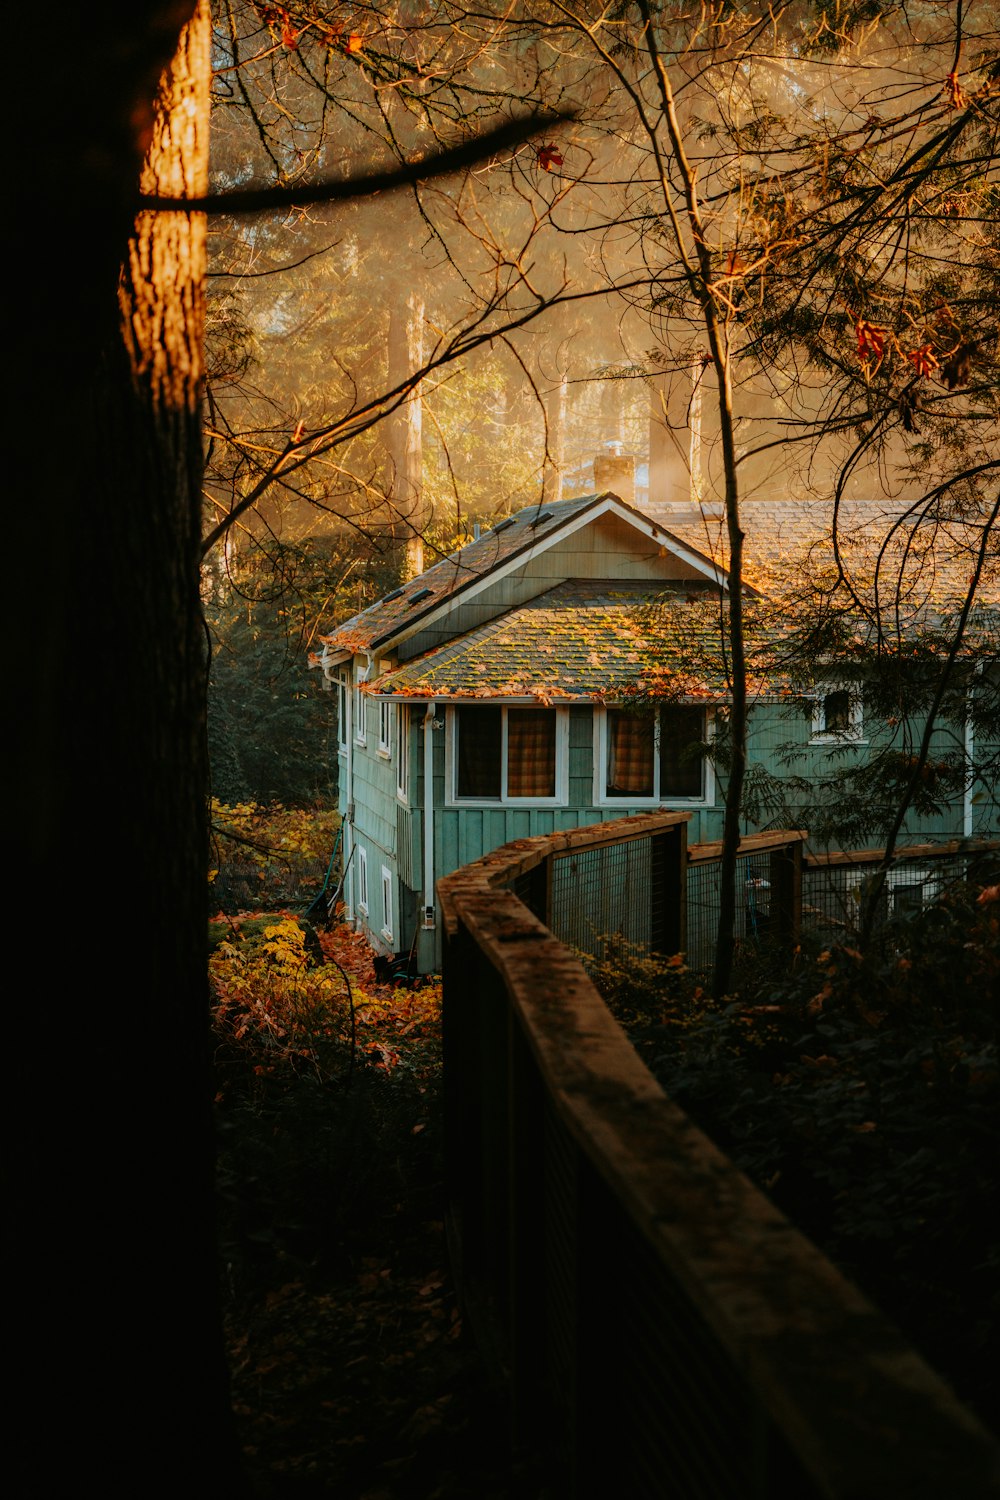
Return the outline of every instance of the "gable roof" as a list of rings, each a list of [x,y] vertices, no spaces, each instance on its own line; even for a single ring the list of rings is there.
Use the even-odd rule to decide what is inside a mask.
[[[719,568],[699,546],[676,535],[612,494],[606,493],[524,508],[357,615],[322,639],[328,660],[362,651],[372,651],[411,634],[459,598],[526,560],[536,549],[542,550],[586,521],[610,513],[625,520],[645,535],[653,537],[716,582],[722,581]]]

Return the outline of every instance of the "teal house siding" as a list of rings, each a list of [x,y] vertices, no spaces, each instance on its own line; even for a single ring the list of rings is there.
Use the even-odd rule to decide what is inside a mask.
[[[662,527],[611,494],[528,508],[394,592],[326,637],[320,666],[341,707],[339,782],[346,866],[342,892],[345,912],[378,951],[426,972],[440,966],[440,936],[435,888],[439,878],[508,842],[665,807],[686,811],[690,844],[721,840],[726,787],[725,728],[729,690],[718,625],[724,579],[716,562],[696,546],[705,525]],[[904,770],[919,746],[923,725],[914,715],[879,724],[866,709],[862,688],[831,662],[808,689],[765,673],[750,706],[745,833],[773,827],[821,828],[817,806],[839,772],[891,756]],[[911,808],[899,837],[901,844],[997,835],[996,744],[974,746],[984,772],[973,783]],[[970,754],[973,730],[960,724],[935,730],[927,770]],[[619,915],[609,928],[618,928],[629,903],[625,888],[607,894]]]

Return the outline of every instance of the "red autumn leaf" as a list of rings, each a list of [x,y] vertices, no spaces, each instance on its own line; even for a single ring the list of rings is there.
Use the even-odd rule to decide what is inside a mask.
[[[283,46],[289,50],[296,50],[298,46],[298,39],[299,33],[295,28],[288,13],[282,12],[282,31],[281,38]]]
[[[874,356],[879,364],[884,356],[887,332],[884,328],[878,327],[865,320],[856,321],[857,350],[859,359],[866,362],[869,356]]]
[[[912,363],[918,375],[924,378],[929,377],[933,370],[937,369],[939,363],[933,352],[933,345],[925,344],[907,355],[908,360]]]
[[[538,164],[544,171],[550,171],[553,166],[561,167],[563,163],[563,157],[557,146],[553,143],[548,143],[537,147],[536,154]]]
[[[346,49],[349,54],[359,52],[363,49],[364,39],[360,34],[350,34],[347,40]]]

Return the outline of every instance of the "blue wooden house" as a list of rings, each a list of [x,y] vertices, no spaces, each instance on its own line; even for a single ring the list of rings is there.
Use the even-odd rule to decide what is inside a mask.
[[[725,606],[724,539],[718,514],[676,506],[650,516],[607,492],[530,508],[511,516],[326,636],[320,661],[326,685],[336,693],[346,913],[383,954],[413,954],[422,972],[437,968],[441,951],[434,890],[438,878],[514,838],[566,829],[664,806],[690,812],[690,842],[721,838],[725,776],[711,750],[724,724],[729,691],[719,615]],[[775,772],[791,764],[815,776],[835,758],[865,756],[878,729],[865,723],[864,698],[850,672],[834,663],[805,691],[785,674],[773,649],[768,670],[753,678],[749,764]],[[765,635],[775,568],[819,535],[820,513],[748,505],[748,554],[757,560],[747,598]],[[920,840],[996,833],[995,789],[971,785],[933,818],[912,818],[907,833]]]

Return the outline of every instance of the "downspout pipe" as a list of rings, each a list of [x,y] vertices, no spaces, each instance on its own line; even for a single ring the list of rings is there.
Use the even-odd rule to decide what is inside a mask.
[[[421,927],[432,930],[435,926],[434,861],[434,751],[433,732],[436,715],[436,705],[433,700],[428,702],[424,715],[423,776],[424,785],[423,810],[423,910]]]
[[[354,849],[353,820],[354,809],[353,788],[354,704],[355,692],[353,662],[352,669],[345,683],[346,780],[342,829],[344,836],[344,885],[342,896],[346,899],[348,920],[353,920],[356,912],[356,905],[353,898],[354,888],[354,878],[352,867]]]
[[[975,746],[973,710],[977,679],[982,677],[984,664],[982,660],[976,663],[973,675],[973,680],[966,692],[966,715],[964,729],[965,783],[963,799],[963,837],[970,840],[973,836],[975,815],[973,799],[976,778],[973,773]]]

